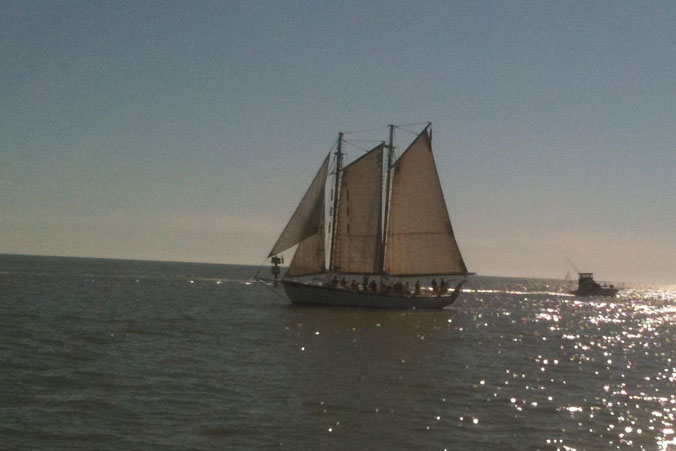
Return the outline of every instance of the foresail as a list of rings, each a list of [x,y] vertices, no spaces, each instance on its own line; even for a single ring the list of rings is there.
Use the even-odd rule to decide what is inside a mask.
[[[467,270],[455,239],[432,152],[430,136],[426,128],[401,156],[393,166],[394,170],[386,244],[385,273],[392,275],[466,274]]]
[[[321,273],[325,271],[325,249],[323,227],[323,220],[320,229],[322,233],[317,233],[303,240],[299,245],[287,272],[286,277],[296,277],[305,275]]]
[[[284,230],[273,247],[269,255],[272,256],[284,251],[313,235],[318,233],[320,226],[323,226],[324,204],[325,185],[328,171],[330,153],[329,153],[320,168],[307,191],[299,204]]]
[[[380,215],[382,204],[382,183],[383,145],[379,145],[343,169],[342,175],[334,249],[332,257],[333,267],[337,272],[366,274],[379,272],[378,261],[379,236],[381,232],[379,228]]]

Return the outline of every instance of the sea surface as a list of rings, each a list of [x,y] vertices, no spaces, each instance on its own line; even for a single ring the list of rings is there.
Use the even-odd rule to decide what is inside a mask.
[[[401,311],[291,306],[279,288],[251,280],[259,268],[242,266],[0,255],[0,449],[15,450],[512,450],[676,449],[676,287],[641,287],[624,284],[617,298],[578,298],[565,294],[572,284],[561,280],[473,277],[454,306],[440,311]]]

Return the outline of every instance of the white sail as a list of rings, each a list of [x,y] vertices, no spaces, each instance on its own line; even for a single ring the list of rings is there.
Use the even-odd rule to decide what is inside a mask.
[[[343,169],[342,175],[334,249],[332,257],[334,271],[348,273],[371,274],[379,272],[378,261],[380,226],[380,213],[382,204],[383,150],[383,145],[379,145]]]
[[[287,225],[270,252],[269,257],[284,251],[313,235],[318,233],[323,226],[325,185],[327,176],[330,153],[329,153],[320,168],[307,191],[289,221]]]
[[[426,128],[401,156],[393,166],[393,181],[386,244],[385,273],[397,276],[447,274],[466,274],[467,270],[455,239],[433,156],[431,146],[431,139]]]

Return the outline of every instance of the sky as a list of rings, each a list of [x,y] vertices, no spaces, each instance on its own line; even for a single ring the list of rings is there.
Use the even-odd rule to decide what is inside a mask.
[[[676,283],[676,34],[676,1],[533,2],[529,1],[229,1],[225,2],[151,1],[4,1],[0,8],[0,253],[247,264],[261,265],[340,131],[431,121],[435,155],[455,234],[469,270],[481,275],[560,278],[576,269],[593,272],[600,280],[642,283]]]

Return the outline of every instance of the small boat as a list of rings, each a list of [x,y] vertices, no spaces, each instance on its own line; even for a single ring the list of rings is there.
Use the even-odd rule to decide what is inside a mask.
[[[593,278],[593,273],[578,273],[579,278],[578,281],[578,288],[570,293],[579,296],[615,296],[619,290],[612,285],[607,286],[598,284]]]
[[[451,304],[456,300],[469,273],[455,239],[432,152],[430,122],[424,128],[395,162],[393,138],[395,126],[389,126],[389,146],[382,142],[343,168],[344,133],[339,133],[335,153],[329,152],[285,228],[268,255],[273,265],[272,272],[276,281],[280,271],[281,253],[297,246],[292,260],[284,277],[280,281],[291,303],[376,308],[407,309],[439,309]],[[432,282],[421,287],[420,278],[433,278]],[[333,174],[333,182],[326,186],[329,173]],[[448,282],[444,278],[455,279]]]

